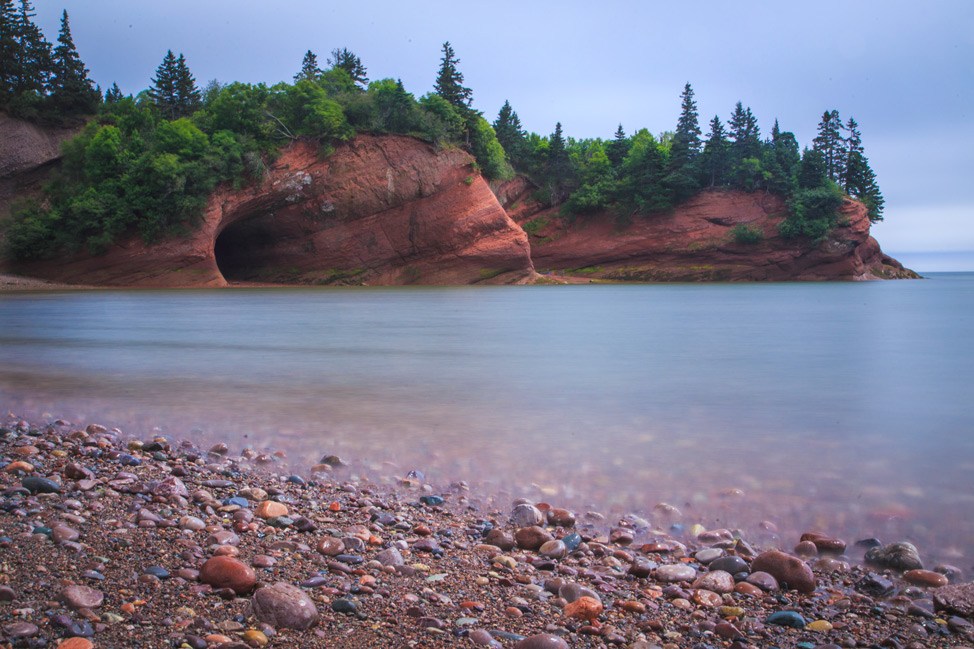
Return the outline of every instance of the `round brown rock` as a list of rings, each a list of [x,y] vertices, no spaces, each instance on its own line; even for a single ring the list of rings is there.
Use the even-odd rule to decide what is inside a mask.
[[[721,570],[715,570],[703,574],[692,583],[692,588],[703,589],[721,594],[734,592],[735,582],[733,576],[728,572]]]
[[[523,639],[514,645],[514,649],[570,649],[566,641],[558,636],[551,634],[536,634]]]
[[[252,599],[252,605],[254,613],[259,620],[277,628],[289,628],[299,630],[308,629],[317,622],[319,615],[314,603],[302,589],[287,583],[279,582],[272,585],[260,588],[254,595]]]
[[[226,556],[216,556],[206,561],[200,571],[200,581],[216,588],[229,588],[238,594],[245,594],[251,591],[256,583],[256,573],[251,567],[232,557]]]
[[[528,527],[541,525],[544,520],[542,512],[535,506],[528,504],[519,504],[513,510],[511,516],[511,520],[515,528]]]
[[[539,526],[530,526],[518,529],[515,534],[516,543],[519,548],[533,551],[538,549],[547,542],[554,538],[549,533]]]
[[[816,532],[806,532],[801,535],[800,542],[812,542],[816,547],[818,553],[827,554],[842,554],[846,548],[846,542],[840,539]]]
[[[776,550],[771,550],[760,554],[751,564],[752,573],[762,571],[771,574],[781,584],[805,594],[813,592],[816,586],[816,579],[811,569],[805,562],[798,558]]]
[[[104,599],[104,595],[101,591],[87,586],[79,585],[69,585],[64,588],[61,593],[62,600],[71,608],[75,609],[88,608],[95,608],[101,605]]]

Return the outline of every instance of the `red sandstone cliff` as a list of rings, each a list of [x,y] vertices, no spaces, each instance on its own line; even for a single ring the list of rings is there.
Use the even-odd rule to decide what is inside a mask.
[[[579,216],[569,220],[558,215],[557,209],[541,210],[530,199],[531,188],[522,181],[495,188],[498,196],[518,222],[531,233],[532,257],[538,271],[600,279],[646,281],[820,280],[861,280],[885,278],[913,278],[918,276],[882,252],[876,240],[869,235],[870,224],[864,205],[848,199],[842,207],[839,222],[825,241],[813,246],[809,241],[787,240],[778,235],[778,226],[787,214],[783,199],[773,195],[725,190],[705,191],[669,212],[633,218],[631,224],[619,225],[611,215]],[[741,223],[762,231],[764,240],[753,244],[736,243],[731,230]]]
[[[343,282],[362,284],[429,284],[506,283],[530,280],[534,275],[526,234],[506,214],[481,176],[472,167],[472,157],[458,149],[439,149],[410,137],[361,135],[322,159],[315,145],[297,142],[283,151],[259,184],[237,190],[223,187],[210,197],[200,227],[188,238],[171,238],[148,247],[135,237],[112,246],[106,254],[95,257],[80,255],[20,266],[16,270],[55,281],[102,285],[178,287],[224,285],[231,280],[312,284]]]

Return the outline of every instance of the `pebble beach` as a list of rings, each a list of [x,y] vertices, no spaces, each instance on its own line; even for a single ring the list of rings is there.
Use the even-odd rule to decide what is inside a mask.
[[[618,518],[523,498],[499,508],[464,482],[430,484],[420,470],[377,478],[358,475],[345,458],[329,455],[300,472],[289,467],[283,452],[198,444],[164,435],[140,439],[95,423],[49,419],[28,421],[9,412],[0,428],[0,647],[176,647],[180,648],[309,647],[498,647],[529,649],[628,647],[635,649],[717,648],[974,647],[974,586],[960,566],[924,563],[924,550],[900,539],[841,539],[815,528],[770,548],[736,530],[677,524],[679,510],[661,503],[650,520],[632,514]]]

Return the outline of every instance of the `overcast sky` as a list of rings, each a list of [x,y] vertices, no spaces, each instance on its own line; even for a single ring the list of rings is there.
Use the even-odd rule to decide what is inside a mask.
[[[477,107],[491,122],[507,98],[528,130],[548,134],[559,120],[569,136],[610,138],[620,122],[629,134],[643,126],[655,133],[675,128],[683,84],[689,80],[695,90],[703,129],[715,113],[725,122],[738,99],[753,109],[766,136],[775,120],[809,146],[822,112],[832,108],[859,121],[867,154],[886,197],[886,221],[873,229],[884,249],[909,263],[917,253],[948,251],[951,267],[974,269],[974,121],[974,1],[932,1],[691,1],[496,1],[486,3],[298,0],[255,1],[233,0],[35,0],[38,24],[53,42],[62,8],[68,10],[75,42],[95,81],[105,88],[115,81],[126,95],[145,89],[168,48],[183,54],[201,86],[210,80],[272,83],[293,78],[307,49],[315,50],[323,67],[331,48],[347,47],[361,57],[371,78],[398,77],[417,97],[432,89],[444,40],[452,43]],[[932,257],[926,253],[922,270],[938,270]]]

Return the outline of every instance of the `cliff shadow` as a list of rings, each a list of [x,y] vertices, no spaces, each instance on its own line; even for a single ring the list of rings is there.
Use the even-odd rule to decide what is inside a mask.
[[[274,282],[285,281],[283,275],[287,275],[286,260],[282,260],[276,246],[280,238],[269,217],[258,215],[236,221],[228,225],[217,237],[214,244],[214,256],[219,271],[227,282]]]

